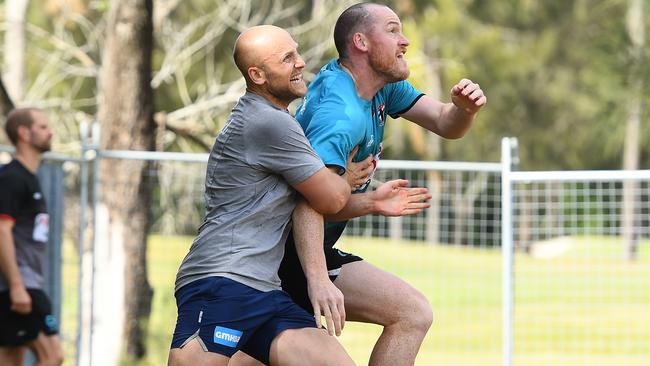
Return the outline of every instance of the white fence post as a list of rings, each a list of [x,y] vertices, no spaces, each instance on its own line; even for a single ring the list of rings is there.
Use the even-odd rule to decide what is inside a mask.
[[[513,257],[514,253],[513,236],[512,209],[513,196],[512,195],[512,184],[510,176],[513,165],[513,152],[516,148],[517,140],[513,138],[503,138],[501,146],[501,161],[502,165],[501,180],[501,219],[502,241],[501,245],[502,255],[502,350],[502,366],[512,366],[513,342],[513,321],[514,299],[513,283],[514,269],[514,262]]]

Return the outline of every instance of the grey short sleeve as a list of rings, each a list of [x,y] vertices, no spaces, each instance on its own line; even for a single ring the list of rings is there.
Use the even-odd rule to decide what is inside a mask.
[[[288,115],[280,115],[278,119],[269,123],[262,124],[253,129],[246,135],[247,153],[247,157],[250,163],[263,169],[279,173],[290,184],[300,183],[315,173],[311,167],[317,165],[321,160],[312,148],[298,123]]]

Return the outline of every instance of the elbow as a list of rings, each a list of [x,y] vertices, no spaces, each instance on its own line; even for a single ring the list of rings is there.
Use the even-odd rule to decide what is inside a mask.
[[[347,204],[351,194],[350,190],[346,183],[346,189],[341,192],[340,193],[333,202],[332,206],[332,212],[328,212],[327,214],[333,214],[337,213],[343,209],[346,205]]]
[[[347,189],[331,195],[325,199],[321,200],[320,204],[312,206],[315,210],[324,215],[332,215],[337,213],[343,209],[347,203],[349,199],[351,190]]]

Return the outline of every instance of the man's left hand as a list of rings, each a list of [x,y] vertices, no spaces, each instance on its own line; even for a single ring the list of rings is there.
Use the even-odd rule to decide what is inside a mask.
[[[467,113],[472,115],[478,112],[480,108],[487,103],[487,97],[485,96],[478,83],[475,83],[468,79],[464,78],[451,89],[451,97],[454,105]]]
[[[428,192],[427,188],[421,187],[408,187],[408,180],[398,179],[397,180],[389,181],[383,184],[372,192],[376,213],[386,216],[401,216],[418,214],[424,209],[430,207],[429,201],[432,197]]]

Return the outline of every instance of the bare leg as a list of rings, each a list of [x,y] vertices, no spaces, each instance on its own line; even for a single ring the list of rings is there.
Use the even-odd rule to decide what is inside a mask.
[[[35,340],[27,343],[27,345],[37,358],[37,366],[58,366],[62,364],[64,359],[63,351],[60,342],[58,335],[52,335],[50,336],[46,335],[42,332],[40,332]]]
[[[354,365],[354,363],[338,341],[332,336],[327,335],[326,331],[313,328],[297,329],[287,330],[279,334],[272,342],[269,358],[272,365],[293,366],[314,365],[333,366]],[[230,359],[229,366],[264,366],[262,363],[243,352],[238,352]]]
[[[343,292],[347,317],[348,321],[357,321],[382,325],[384,329],[373,350],[369,362],[369,366],[392,366],[413,365],[422,342],[432,322],[433,317],[431,307],[424,295],[399,278],[364,261],[345,264],[334,284]]]
[[[227,366],[263,366],[265,365],[252,357],[243,352],[239,351],[232,356]]]
[[[200,365],[211,366],[224,366],[228,364],[229,357],[219,354],[205,351],[199,341],[195,338],[181,348],[174,348],[170,350],[168,360],[168,366],[196,366]]]
[[[325,330],[314,328],[303,328],[286,330],[281,333],[274,339],[272,343],[269,357],[271,366],[302,366],[306,365],[315,366],[351,366],[355,364],[340,344],[335,337],[328,335]]]
[[[346,263],[334,283],[344,294],[345,307],[347,320],[383,325],[384,329],[373,349],[369,362],[369,366],[392,366],[413,365],[422,342],[432,323],[433,316],[430,304],[422,294],[407,283],[395,276],[376,267],[365,261]],[[242,352],[238,352],[228,366],[262,366],[260,362]]]
[[[0,365],[15,366],[23,366],[24,360],[26,349],[25,347],[0,347]]]

